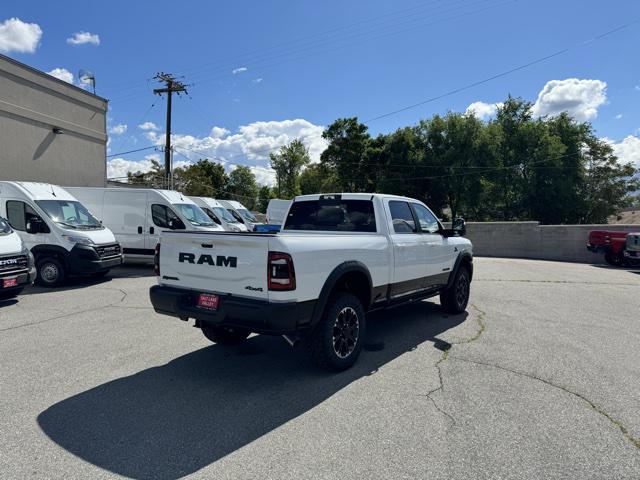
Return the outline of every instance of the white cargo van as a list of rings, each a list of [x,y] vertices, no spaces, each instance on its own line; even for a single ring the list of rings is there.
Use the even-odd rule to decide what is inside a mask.
[[[221,203],[214,199],[209,197],[188,197],[193,201],[216,223],[222,227],[225,231],[242,232],[246,232],[247,228],[244,224],[238,221]]]
[[[218,200],[238,221],[242,223],[247,227],[248,231],[254,231],[256,225],[260,224],[257,218],[243,205],[239,202],[231,200]]]
[[[78,197],[104,225],[111,229],[122,247],[125,260],[153,260],[154,250],[162,230],[187,230],[222,231],[223,229],[214,222],[189,198],[176,191],[155,189],[117,188],[68,187],[68,190]]]
[[[38,283],[47,286],[56,286],[62,283],[67,275],[104,275],[113,267],[121,264],[122,260],[121,249],[112,232],[106,228],[71,194],[61,187],[44,183],[1,181],[0,186],[0,216],[6,218],[12,228],[17,231],[25,245],[34,254]]]
[[[11,298],[19,294],[25,286],[32,283],[35,279],[36,274],[34,258],[30,251],[25,247],[19,235],[15,232],[4,218],[0,217],[0,300]]]
[[[284,223],[285,217],[292,203],[292,200],[275,199],[271,199],[268,204],[266,214],[266,218],[267,224],[277,225],[281,225]]]

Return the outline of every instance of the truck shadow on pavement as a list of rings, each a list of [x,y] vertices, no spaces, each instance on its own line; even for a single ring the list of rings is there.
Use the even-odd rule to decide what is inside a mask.
[[[437,303],[419,302],[405,307],[370,315],[366,342],[376,347],[365,350],[353,368],[343,373],[328,373],[315,368],[303,350],[293,350],[279,337],[253,336],[241,346],[235,348],[212,345],[184,355],[166,364],[106,383],[52,405],[38,416],[38,424],[52,441],[78,457],[108,471],[136,479],[176,479],[197,471],[257,439],[310,410],[354,381],[372,374],[380,367],[425,342],[439,343],[437,335],[465,321],[467,314],[446,317]]]

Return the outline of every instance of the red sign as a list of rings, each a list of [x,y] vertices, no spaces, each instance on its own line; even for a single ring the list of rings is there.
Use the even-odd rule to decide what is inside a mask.
[[[7,288],[14,287],[18,286],[18,283],[17,278],[6,278],[8,279],[3,279],[3,283],[2,284],[3,288]]]
[[[219,296],[211,294],[200,294],[198,300],[197,305],[198,307],[213,310],[217,310],[219,303]]]

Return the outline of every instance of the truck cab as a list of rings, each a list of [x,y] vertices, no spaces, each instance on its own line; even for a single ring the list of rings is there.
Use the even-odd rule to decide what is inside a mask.
[[[34,282],[36,274],[34,258],[30,251],[25,247],[19,235],[14,231],[10,225],[4,218],[0,217],[0,300],[11,298],[19,294],[23,290],[25,286]]]
[[[42,285],[52,287],[60,285],[68,275],[105,275],[112,268],[121,264],[122,260],[121,248],[111,231],[100,223],[82,203],[62,187],[44,183],[2,181],[0,185],[0,215],[6,218],[13,230],[17,231],[24,244],[34,256],[37,273],[37,281]]]

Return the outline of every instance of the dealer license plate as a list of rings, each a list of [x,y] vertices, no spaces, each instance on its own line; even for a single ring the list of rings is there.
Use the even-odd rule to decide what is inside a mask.
[[[3,279],[3,280],[2,284],[3,288],[9,288],[18,286],[18,283],[17,278],[6,278],[8,279]]]
[[[219,296],[211,294],[199,294],[197,303],[197,307],[210,310],[217,310],[219,303]]]

